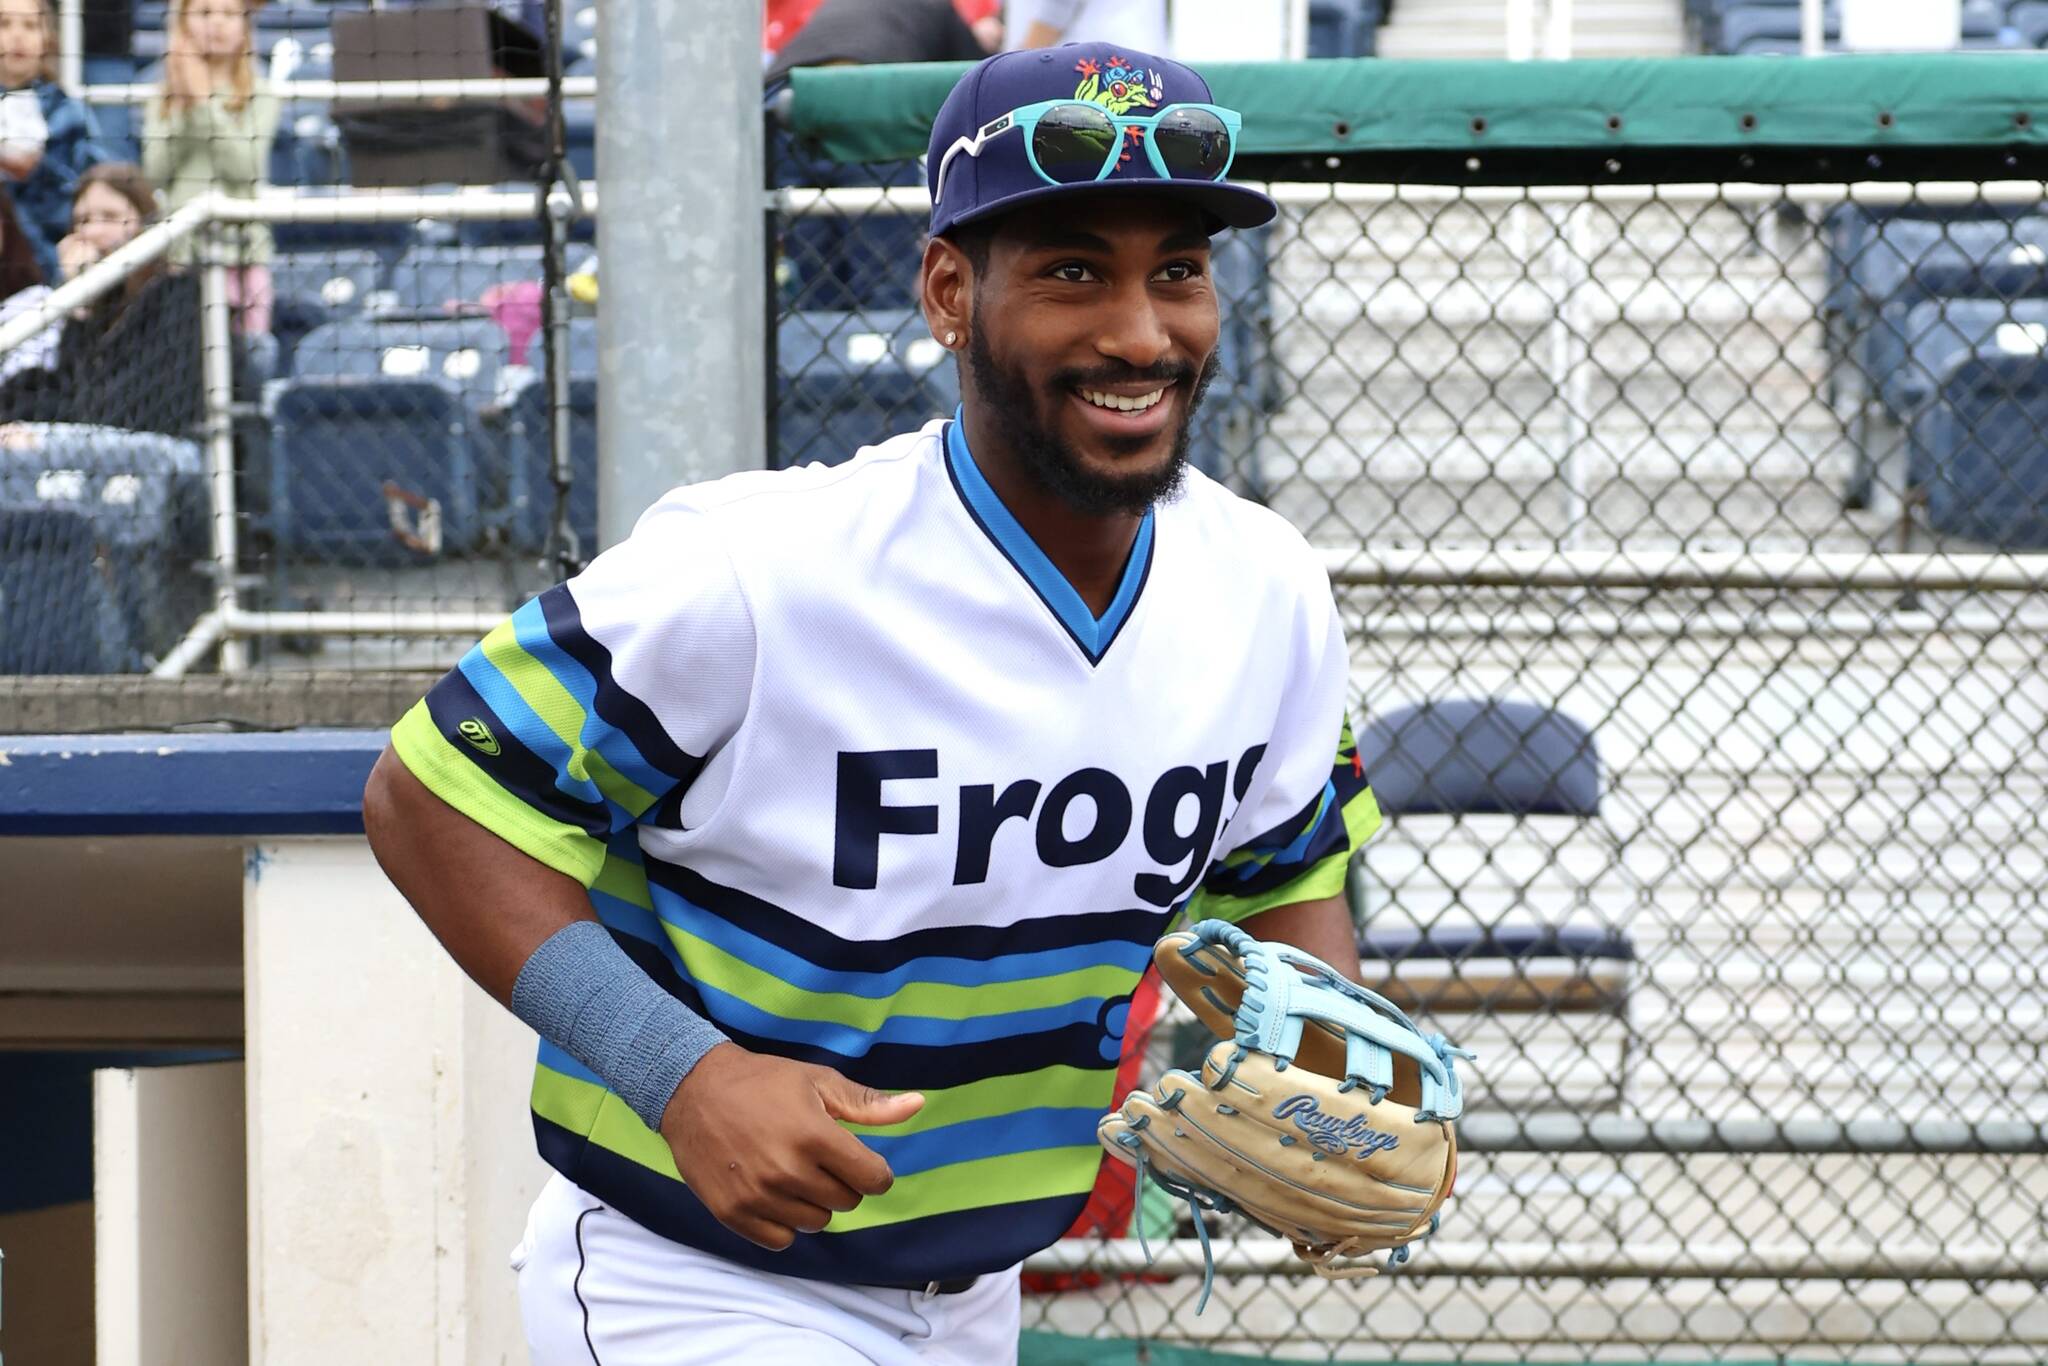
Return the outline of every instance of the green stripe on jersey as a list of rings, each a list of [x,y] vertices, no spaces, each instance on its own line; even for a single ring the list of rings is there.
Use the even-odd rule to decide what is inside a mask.
[[[1086,1192],[1093,1186],[1103,1155],[1099,1145],[1089,1144],[969,1160],[899,1177],[887,1194],[866,1197],[854,1211],[834,1214],[826,1233],[849,1232],[957,1211]],[[1107,1106],[1113,1073],[1058,1066],[926,1093],[927,1105],[909,1122],[886,1128],[846,1125],[855,1133],[899,1135],[1012,1112],[1033,1105]],[[665,1139],[645,1127],[620,1098],[589,1082],[537,1065],[530,1103],[537,1115],[665,1178],[682,1180]]]
[[[593,782],[604,796],[636,819],[654,804],[657,797],[619,773],[600,753],[585,748],[581,736],[589,714],[550,669],[519,644],[512,624],[509,620],[494,628],[480,643],[477,649],[503,676],[571,753],[566,767],[570,777]]]
[[[925,1090],[926,1104],[908,1121],[885,1127],[850,1124],[845,1127],[858,1134],[900,1136],[962,1122],[1005,1115],[1029,1108],[1108,1108],[1115,1074],[1107,1069],[1085,1069],[1056,1065],[1025,1073],[989,1078],[955,1087]]]
[[[1105,1153],[1098,1144],[1057,1148],[971,1160],[900,1177],[885,1195],[865,1197],[853,1211],[834,1213],[825,1233],[846,1233],[949,1213],[1088,1192],[1096,1180]]]
[[[391,729],[393,748],[406,767],[437,797],[538,861],[589,886],[598,875],[607,857],[604,844],[579,828],[551,819],[490,780],[440,732],[422,699]]]

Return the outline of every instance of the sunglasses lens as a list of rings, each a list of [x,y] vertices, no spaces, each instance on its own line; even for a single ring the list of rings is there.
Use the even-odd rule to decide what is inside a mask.
[[[1230,134],[1221,119],[1206,109],[1183,108],[1171,112],[1155,130],[1156,148],[1173,178],[1214,180],[1222,176],[1231,159],[1232,146]]]
[[[1107,112],[1096,106],[1067,103],[1043,113],[1033,132],[1032,150],[1040,170],[1054,182],[1077,183],[1093,180],[1115,150],[1118,134]]]

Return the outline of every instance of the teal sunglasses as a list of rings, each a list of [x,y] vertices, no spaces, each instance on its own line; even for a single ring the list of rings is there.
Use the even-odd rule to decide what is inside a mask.
[[[976,158],[991,140],[1014,129],[1023,132],[1027,159],[1036,174],[1049,184],[1079,184],[1106,179],[1118,164],[1128,138],[1143,148],[1154,173],[1164,179],[1220,181],[1232,165],[1242,122],[1240,113],[1208,103],[1176,103],[1146,117],[1114,115],[1099,105],[1070,99],[1040,102],[1017,108],[984,125],[971,137],[958,138],[942,157],[934,182],[934,201],[942,200],[948,171],[957,154]]]

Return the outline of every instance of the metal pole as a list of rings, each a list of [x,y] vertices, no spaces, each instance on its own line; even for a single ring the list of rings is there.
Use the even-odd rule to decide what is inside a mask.
[[[2048,588],[2048,555],[1896,553],[1778,551],[1744,552],[1637,548],[1497,551],[1447,546],[1441,549],[1389,547],[1325,548],[1321,553],[1333,583],[1345,586],[1404,585],[1442,587],[1687,589],[2029,591]]]
[[[1549,60],[1568,60],[1572,57],[1573,41],[1573,0],[1549,0],[1547,32],[1545,42],[1545,57]]]
[[[763,171],[758,10],[747,5],[681,5],[669,0],[599,0],[598,158],[606,192],[606,210],[600,217],[599,541],[606,546],[623,539],[641,512],[671,486],[765,464],[763,421],[763,220],[759,208]]]
[[[1886,1118],[1790,1117],[1782,1121],[1758,1119],[1639,1119],[1616,1115],[1583,1115],[1567,1112],[1508,1113],[1482,1112],[1466,1115],[1458,1124],[1459,1148],[1473,1152],[1520,1153],[1694,1154],[2025,1155],[2048,1155],[2048,1125],[2026,1121],[1946,1119],[1908,1121]]]
[[[1504,12],[1505,36],[1505,55],[1509,61],[1527,61],[1534,57],[1536,48],[1535,35],[1535,11],[1534,0],[1507,0]]]
[[[1822,55],[1825,49],[1824,14],[1824,0],[1801,0],[1801,54],[1808,56]]]
[[[206,439],[210,489],[215,612],[224,624],[231,624],[237,612],[237,509],[232,417],[232,372],[230,314],[225,267],[217,239],[218,228],[209,224],[202,274],[202,333]],[[230,633],[221,640],[220,665],[222,673],[240,673],[248,667],[246,642]]]
[[[84,37],[83,32],[83,0],[60,0],[58,11],[58,61],[59,83],[66,92],[77,92],[83,84]]]
[[[2034,1246],[1982,1243],[1945,1246],[1922,1242],[1879,1245],[1862,1242],[1823,1246],[1787,1242],[1731,1244],[1508,1242],[1431,1240],[1420,1245],[1412,1261],[1389,1273],[1397,1277],[1494,1276],[1582,1281],[1611,1279],[1934,1280],[2048,1279],[2048,1256]],[[1065,1239],[1026,1259],[1026,1270],[1201,1275],[1206,1251],[1195,1238],[1152,1242],[1148,1253],[1136,1240]],[[1283,1239],[1262,1239],[1212,1242],[1210,1249],[1218,1276],[1311,1276]]]

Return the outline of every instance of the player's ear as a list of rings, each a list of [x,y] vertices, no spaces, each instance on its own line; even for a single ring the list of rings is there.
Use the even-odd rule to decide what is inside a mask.
[[[921,269],[920,298],[923,314],[934,337],[950,351],[964,347],[970,325],[973,290],[973,266],[966,253],[958,244],[943,237],[933,237],[927,241]]]

